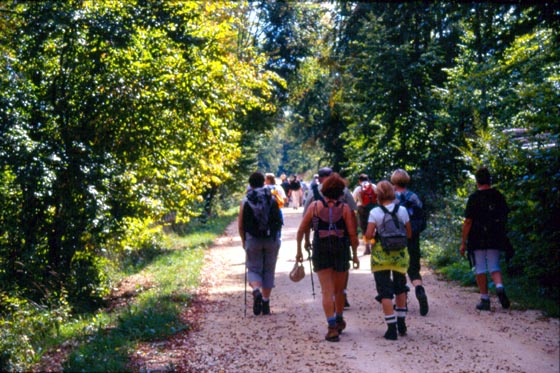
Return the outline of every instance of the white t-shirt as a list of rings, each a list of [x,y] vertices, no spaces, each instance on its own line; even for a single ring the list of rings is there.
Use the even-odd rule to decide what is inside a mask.
[[[383,210],[379,207],[374,207],[370,212],[368,220],[368,223],[375,223],[376,227],[383,223],[384,214]],[[409,215],[407,211],[403,206],[399,206],[397,213],[397,217],[400,223],[405,224],[409,221]],[[388,205],[384,206],[389,212],[393,211],[395,204],[391,203]]]

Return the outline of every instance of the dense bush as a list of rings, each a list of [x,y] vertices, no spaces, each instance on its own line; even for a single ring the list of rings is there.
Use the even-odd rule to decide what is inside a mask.
[[[42,352],[47,340],[54,338],[59,334],[60,327],[70,318],[70,308],[63,294],[58,298],[52,297],[46,302],[48,305],[43,306],[23,298],[0,292],[0,371],[27,371],[32,363],[37,361]]]

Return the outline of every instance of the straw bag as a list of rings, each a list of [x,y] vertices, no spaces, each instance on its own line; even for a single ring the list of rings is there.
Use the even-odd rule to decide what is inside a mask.
[[[293,269],[290,271],[289,275],[290,279],[294,282],[298,282],[302,280],[305,276],[305,272],[303,264],[299,262],[295,262]]]

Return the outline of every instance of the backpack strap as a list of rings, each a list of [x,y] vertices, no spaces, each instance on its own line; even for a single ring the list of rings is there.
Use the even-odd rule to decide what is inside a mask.
[[[312,186],[312,190],[315,202],[316,201],[323,201],[323,204],[325,204],[325,201],[323,197],[320,193],[318,189],[319,184],[315,183]]]
[[[398,212],[399,205],[397,204],[395,204],[393,210],[394,211],[390,211],[385,207],[386,206],[380,205],[379,206],[385,214],[390,214],[394,222],[397,229],[399,229],[400,225],[400,223],[396,214],[397,210]]]

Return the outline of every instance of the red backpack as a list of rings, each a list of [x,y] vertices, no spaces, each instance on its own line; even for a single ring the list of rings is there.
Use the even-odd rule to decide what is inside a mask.
[[[377,204],[377,195],[374,190],[373,185],[372,183],[368,182],[364,182],[361,187],[360,194],[363,206],[373,206]]]

